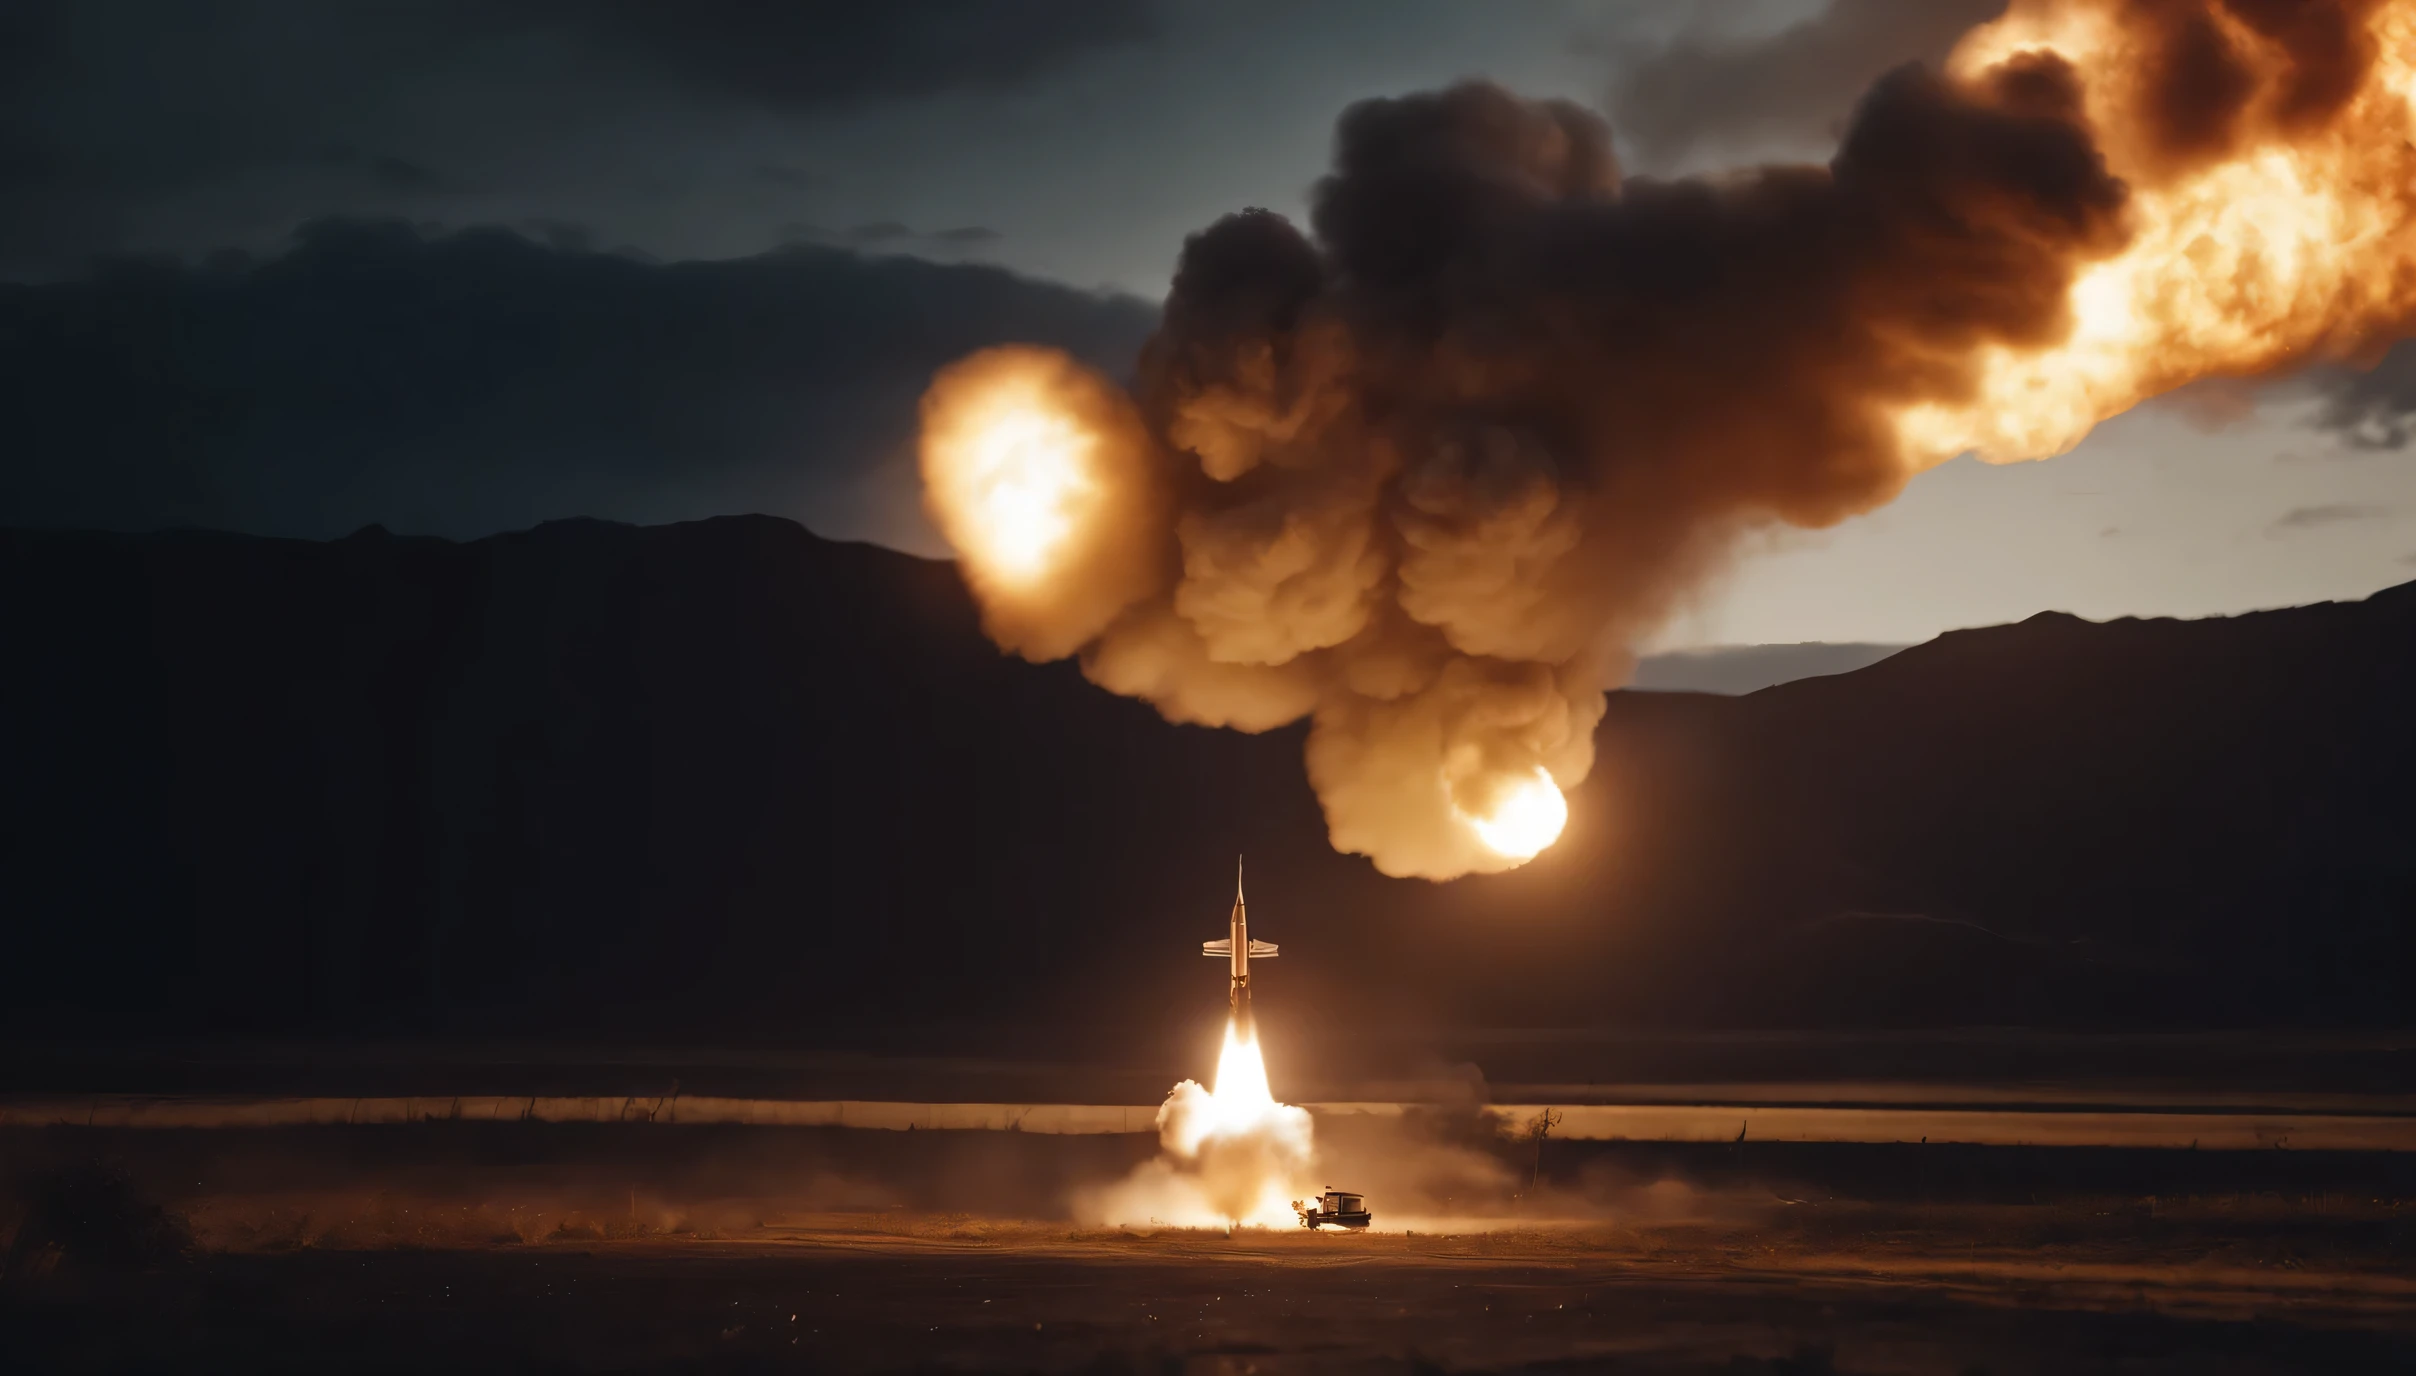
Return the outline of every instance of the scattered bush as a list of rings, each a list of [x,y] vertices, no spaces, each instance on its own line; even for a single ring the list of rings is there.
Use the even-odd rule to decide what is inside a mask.
[[[22,1187],[22,1220],[6,1255],[6,1273],[13,1276],[62,1268],[143,1269],[176,1263],[190,1254],[193,1239],[183,1219],[141,1196],[123,1172],[104,1162],[87,1161],[56,1168],[29,1178]]]

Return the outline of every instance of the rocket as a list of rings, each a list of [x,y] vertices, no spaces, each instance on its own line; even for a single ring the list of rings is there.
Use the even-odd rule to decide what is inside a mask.
[[[1253,940],[1248,935],[1245,903],[1242,888],[1241,862],[1237,859],[1236,897],[1231,911],[1228,938],[1203,943],[1204,956],[1229,960],[1231,1009],[1236,1022],[1246,1030],[1250,1025],[1251,1009],[1249,962],[1253,959],[1269,959],[1278,956],[1277,944]]]

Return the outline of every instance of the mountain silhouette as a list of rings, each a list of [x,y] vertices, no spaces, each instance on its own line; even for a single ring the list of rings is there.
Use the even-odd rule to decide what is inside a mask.
[[[943,1045],[1094,1047],[1224,995],[1195,952],[1221,921],[1234,854],[1248,853],[1253,921],[1285,949],[1266,991],[1273,1017],[1329,1028],[2403,1026],[2410,1018],[2416,903],[2416,584],[2350,602],[2199,621],[2088,622],[2060,614],[1944,636],[1861,669],[1735,696],[1615,693],[1564,840],[1522,871],[1442,885],[1388,879],[1328,847],[1293,729],[1256,737],[1165,724],[1147,708],[992,650],[951,567],[752,516],[652,528],[573,520],[464,544],[367,530],[327,543],[196,533],[0,532],[9,669],[0,678],[0,876],[10,1035],[284,1037],[447,1034],[834,1043],[913,1034]]]

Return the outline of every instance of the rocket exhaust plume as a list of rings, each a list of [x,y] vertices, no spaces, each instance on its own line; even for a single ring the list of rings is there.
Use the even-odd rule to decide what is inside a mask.
[[[1203,954],[1224,959],[1228,970],[1230,1013],[1212,1090],[1186,1079],[1171,1090],[1156,1119],[1163,1154],[1118,1185],[1096,1194],[1081,1207],[1100,1221],[1121,1224],[1156,1222],[1205,1227],[1246,1223],[1269,1226],[1293,1221],[1289,1198],[1301,1192],[1313,1147],[1313,1123],[1306,1111],[1274,1101],[1256,1033],[1249,970],[1252,961],[1276,958],[1279,947],[1249,937],[1239,862],[1227,938],[1203,943]]]
[[[1485,83],[1351,106],[1338,124],[1333,171],[1315,187],[1310,234],[1260,210],[1229,216],[1189,239],[1131,396],[1058,354],[1022,348],[981,354],[939,375],[925,401],[926,496],[1002,647],[1039,661],[1078,653],[1088,678],[1184,721],[1256,732],[1308,717],[1307,767],[1336,845],[1390,873],[1439,879],[1518,866],[1553,843],[1592,760],[1592,732],[1636,645],[1744,530],[1774,522],[1821,527],[1887,502],[1914,474],[1962,453],[2009,462],[2062,453],[2107,417],[2200,377],[2248,377],[2322,360],[2369,361],[2416,324],[2416,0],[2015,0],[2004,17],[1965,36],[1941,73],[1898,69],[1866,94],[1831,162],[1670,181],[1620,178],[1601,119],[1574,104],[1523,101]]]
[[[1291,1226],[1297,1221],[1288,1200],[1307,1192],[1313,1158],[1313,1123],[1307,1111],[1273,1099],[1256,1033],[1237,1015],[1228,1022],[1213,1089],[1187,1079],[1173,1088],[1156,1117],[1162,1153],[1124,1180],[1077,1202],[1078,1211],[1097,1222],[1128,1225],[1155,1224],[1210,1227],[1244,1224],[1269,1227]]]

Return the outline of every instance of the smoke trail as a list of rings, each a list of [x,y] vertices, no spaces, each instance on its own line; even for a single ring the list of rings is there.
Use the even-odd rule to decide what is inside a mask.
[[[1869,90],[1828,166],[1771,166],[1711,179],[1622,179],[1602,120],[1571,103],[1524,101],[1486,83],[1351,106],[1338,123],[1333,171],[1315,189],[1309,233],[1260,210],[1229,216],[1188,240],[1127,412],[1085,377],[1083,407],[1109,416],[1069,449],[1026,448],[1015,471],[1054,491],[1066,463],[1105,476],[1089,516],[1072,500],[1009,595],[979,542],[1002,508],[962,499],[960,478],[981,446],[926,429],[927,489],[1004,646],[1038,659],[1077,651],[1094,683],[1154,703],[1169,719],[1257,731],[1308,716],[1307,766],[1336,844],[1390,873],[1440,879],[1519,865],[1558,836],[1566,791],[1591,769],[1593,731],[1635,645],[1745,528],[1771,522],[1823,527],[1888,501],[1917,471],[1965,451],[2004,461],[2060,453],[2105,418],[2192,379],[2374,353],[2416,319],[2416,0],[2031,0],[1965,38],[1942,74],[1904,67]],[[1024,354],[983,356],[934,384],[930,415],[976,407],[1007,377],[1065,377],[1076,365]]]

